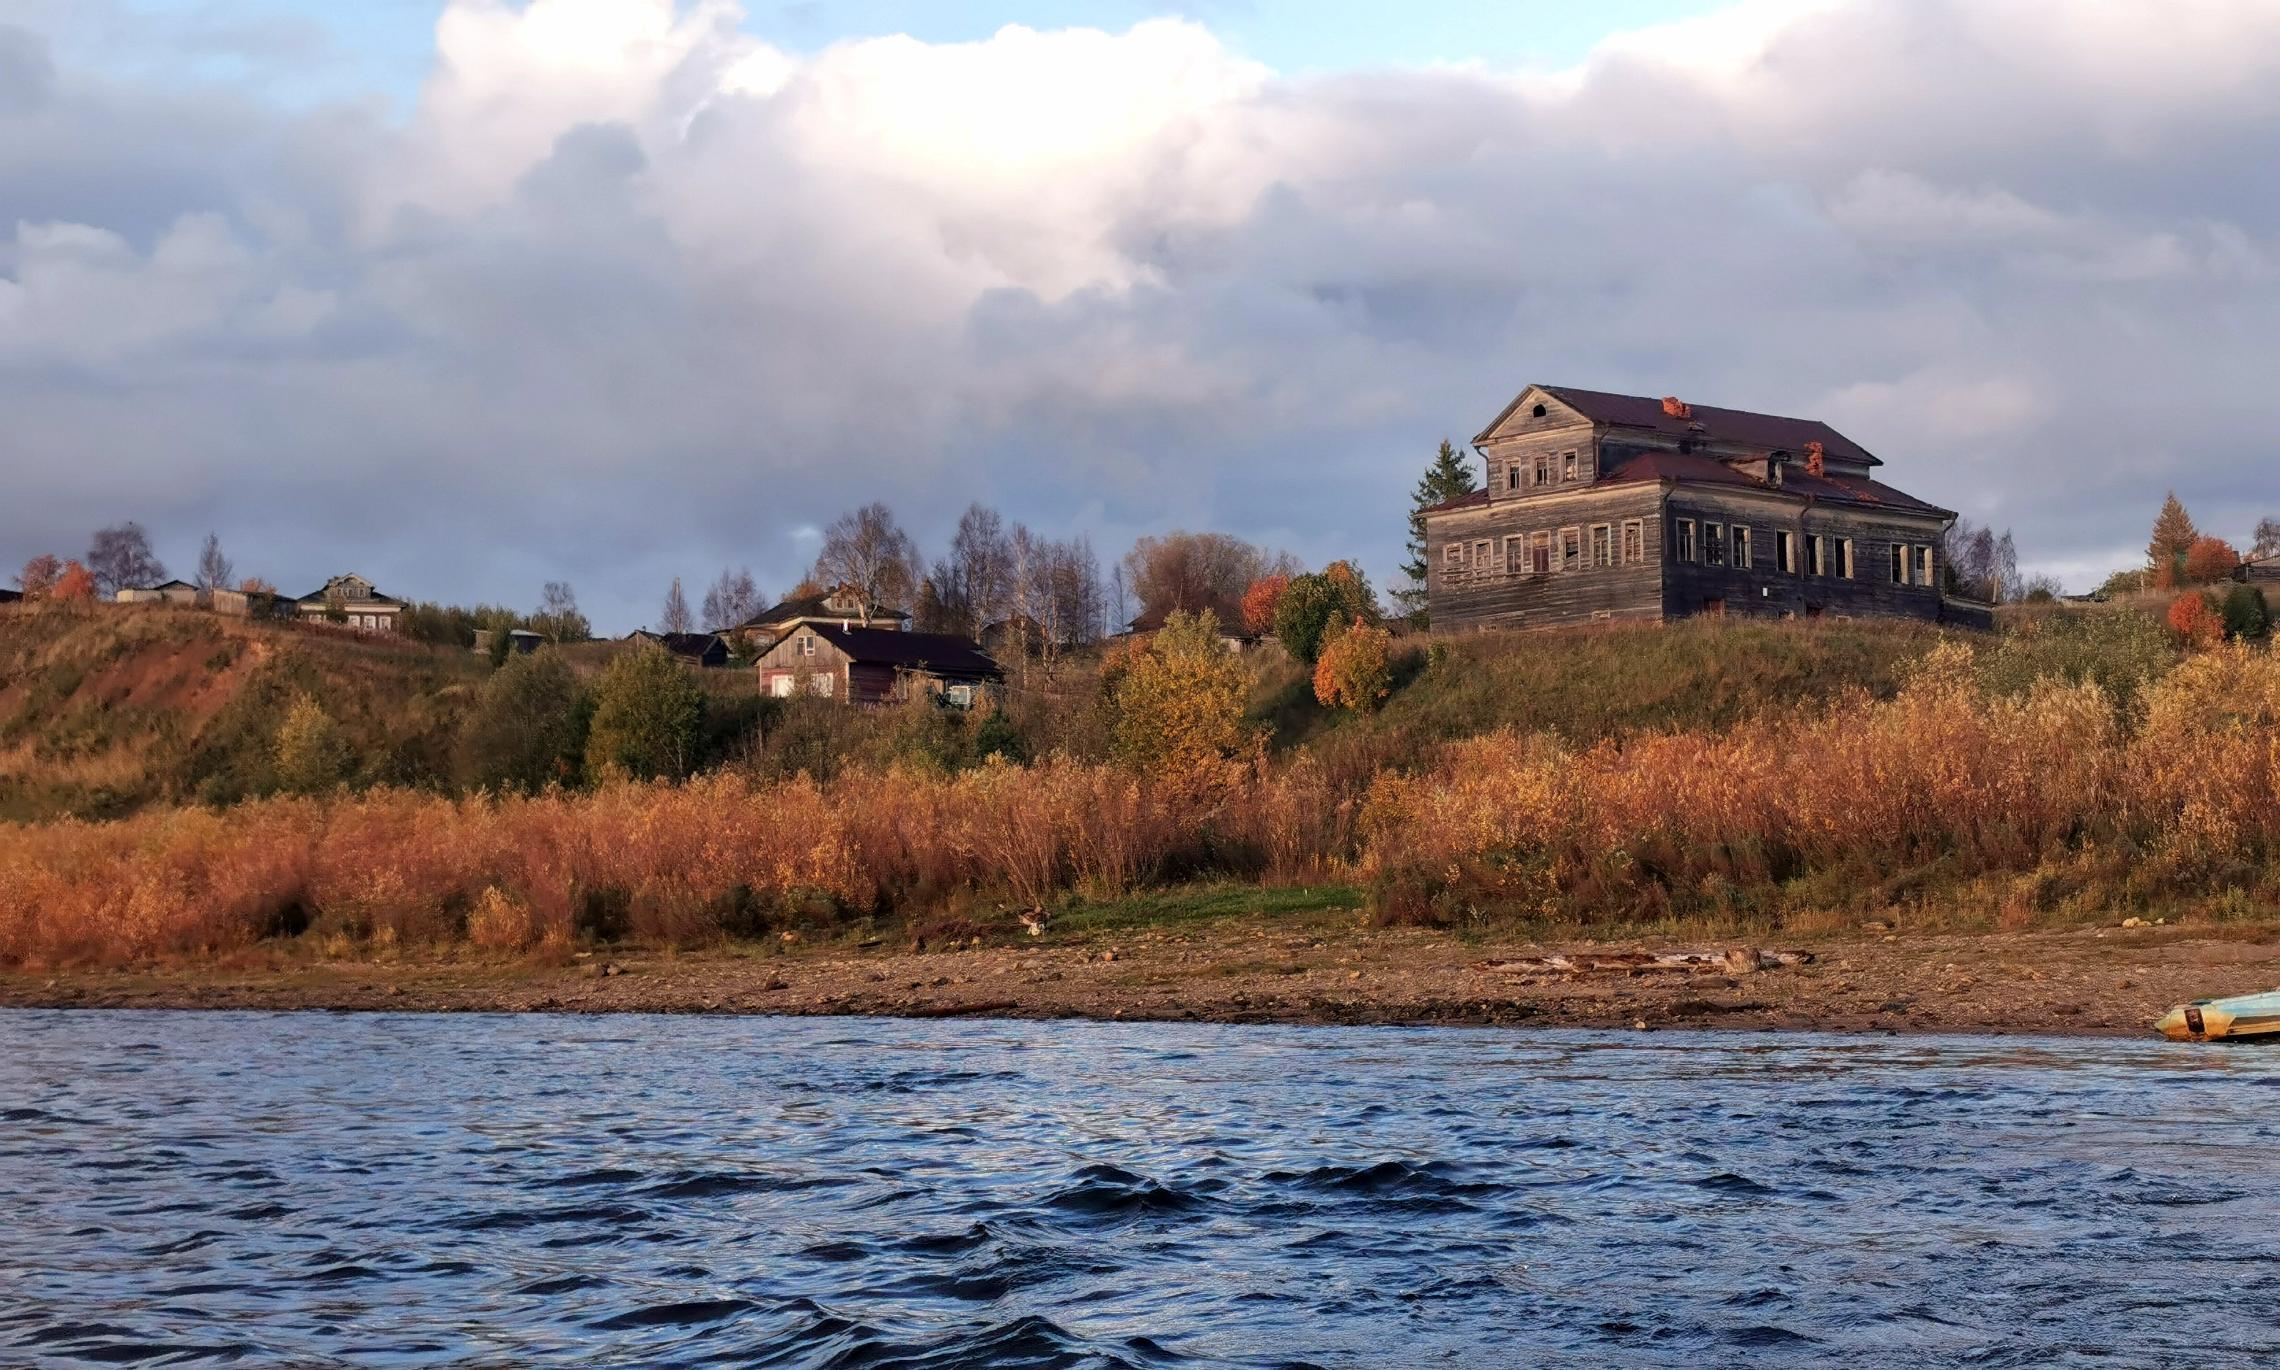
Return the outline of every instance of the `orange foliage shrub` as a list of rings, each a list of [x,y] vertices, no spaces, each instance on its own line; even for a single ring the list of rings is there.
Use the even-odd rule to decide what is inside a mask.
[[[1273,631],[1276,611],[1292,579],[1287,575],[1278,573],[1263,577],[1252,584],[1243,596],[1242,607],[1245,628],[1252,634],[1263,636]]]
[[[2224,636],[2223,616],[2201,591],[2190,591],[2177,598],[2168,609],[2167,622],[2187,647],[2206,648],[2222,640]]]
[[[2185,554],[2183,568],[2185,580],[2193,584],[2209,584],[2229,578],[2240,561],[2239,553],[2224,539],[2204,536],[2195,540]]]
[[[1391,636],[1385,629],[1371,626],[1357,617],[1345,630],[1327,639],[1317,661],[1312,684],[1318,701],[1326,707],[1341,707],[1355,711],[1374,709],[1391,691]]]
[[[96,587],[92,574],[77,560],[66,561],[45,597],[57,601],[91,601],[95,597]]]

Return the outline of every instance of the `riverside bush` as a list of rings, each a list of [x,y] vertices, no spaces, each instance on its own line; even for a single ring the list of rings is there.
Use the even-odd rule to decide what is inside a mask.
[[[1254,754],[1186,757],[1183,770],[1048,757],[1030,766],[848,768],[828,780],[711,774],[682,785],[614,780],[591,792],[456,798],[393,788],[257,800],[226,811],[153,811],[121,821],[0,826],[0,965],[31,967],[213,953],[306,928],[355,943],[521,948],[601,935],[692,945],[784,926],[1101,898],[1194,878],[1287,883],[1363,878],[1376,890],[1380,914],[1462,922],[1519,916],[1615,920],[1701,913],[1779,918],[2000,895],[2025,905],[2269,907],[2280,886],[2280,659],[2266,647],[2221,644],[2141,687],[2138,706],[2124,709],[2097,679],[2045,678],[2015,693],[1988,692],[1973,648],[1954,641],[1932,650],[1890,700],[1854,696],[1714,730],[1634,733],[1587,742],[1512,730],[1439,745],[1416,767],[1356,773],[1304,756],[1274,765]]]

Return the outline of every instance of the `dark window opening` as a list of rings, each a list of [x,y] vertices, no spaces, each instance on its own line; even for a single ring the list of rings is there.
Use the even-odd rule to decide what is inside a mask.
[[[1532,417],[1541,418],[1546,416],[1547,412],[1546,406],[1541,403],[1536,403],[1532,409]]]

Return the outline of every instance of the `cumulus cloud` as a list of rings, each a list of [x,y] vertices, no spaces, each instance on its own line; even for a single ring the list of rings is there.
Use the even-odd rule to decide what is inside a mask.
[[[96,523],[133,515],[188,550],[216,526],[241,566],[297,585],[354,566],[399,595],[530,600],[543,580],[569,577],[608,627],[640,622],[670,579],[749,562],[774,589],[796,576],[817,527],[847,505],[882,497],[934,541],[970,498],[1106,547],[1171,523],[1218,527],[1391,573],[1415,471],[1442,436],[1467,434],[1536,379],[1821,415],[1884,456],[1903,488],[2017,529],[2027,562],[2078,573],[2130,555],[2163,488],[2174,483],[2206,527],[2243,532],[2273,499],[2263,454],[2236,446],[2280,330],[2271,266],[2280,190],[2240,171],[2280,154],[2280,7],[2037,0],[1752,0],[1708,19],[1615,37],[1572,72],[1366,71],[1288,78],[1232,53],[1200,24],[1154,20],[1122,32],[1005,30],[975,43],[863,38],[798,56],[753,39],[730,0],[454,0],[439,13],[435,68],[403,118],[361,101],[290,110],[248,90],[127,80],[55,57],[41,15],[0,4],[0,454],[13,488],[0,513],[0,562],[76,545]]]

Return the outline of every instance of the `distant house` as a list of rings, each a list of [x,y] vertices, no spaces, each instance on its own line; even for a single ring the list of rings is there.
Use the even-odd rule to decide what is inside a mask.
[[[406,602],[381,593],[365,578],[353,573],[330,578],[322,589],[300,597],[296,602],[296,615],[300,621],[308,623],[337,622],[367,632],[395,632]]]
[[[1212,600],[1187,612],[1209,612],[1217,620],[1223,645],[1231,652],[1242,652],[1259,644],[1262,637],[1247,630],[1241,605],[1231,600]],[[1176,606],[1150,609],[1130,621],[1124,637],[1145,637],[1162,630],[1172,613],[1180,611]]]
[[[196,605],[200,599],[199,587],[176,578],[156,585],[145,587],[122,587],[115,594],[115,600],[120,603],[166,603]]]
[[[508,650],[514,654],[527,655],[534,653],[545,640],[543,635],[531,630],[518,628],[507,631]],[[476,654],[488,656],[491,652],[494,644],[494,630],[474,629],[472,649]]]
[[[974,640],[951,634],[915,633],[881,627],[845,627],[828,623],[806,623],[770,648],[756,664],[762,692],[779,698],[805,692],[862,703],[880,703],[905,698],[914,687],[960,707],[972,704],[981,691],[1002,681],[1004,672]]]
[[[209,607],[216,613],[231,617],[276,619],[291,619],[297,616],[297,602],[273,591],[217,588],[211,592]]]
[[[731,634],[760,649],[774,645],[802,626],[829,624],[845,628],[862,627],[895,632],[909,625],[910,615],[876,602],[867,602],[867,596],[854,587],[842,586],[826,592],[787,599],[729,630]]]
[[[725,666],[730,656],[728,644],[721,635],[713,633],[657,633],[637,629],[629,638],[656,643],[671,655],[687,664],[708,668]]]
[[[2250,585],[2280,587],[2280,555],[2256,559],[2245,560],[2235,569],[2234,579]]]

